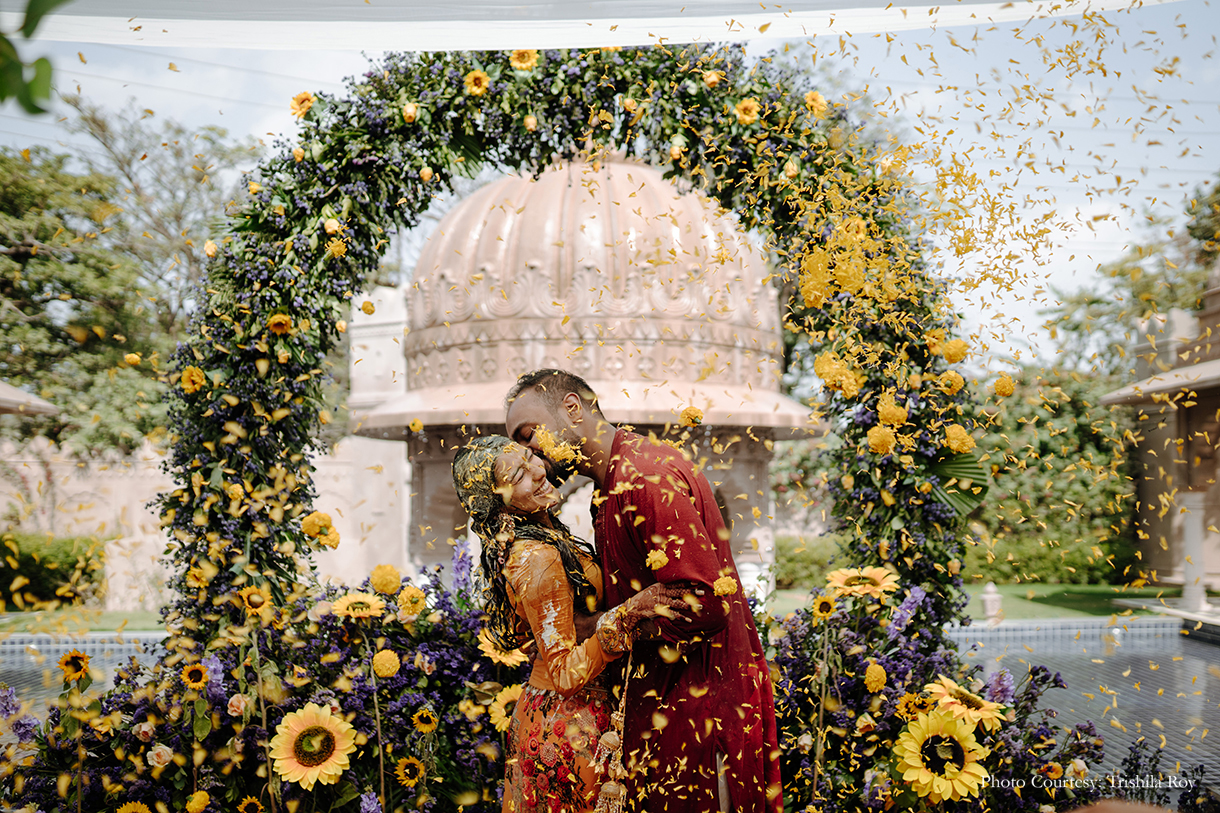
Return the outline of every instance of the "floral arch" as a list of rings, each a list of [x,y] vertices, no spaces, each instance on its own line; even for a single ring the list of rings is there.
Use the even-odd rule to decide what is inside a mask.
[[[979,784],[985,752],[1001,726],[997,710],[1015,704],[1012,684],[990,688],[982,719],[915,727],[922,687],[942,675],[941,698],[968,691],[948,678],[970,676],[940,630],[963,606],[954,561],[961,555],[963,517],[979,500],[987,478],[970,452],[975,413],[954,366],[969,352],[920,253],[920,214],[901,174],[902,150],[883,153],[861,139],[844,106],[828,102],[805,74],[767,58],[750,63],[739,48],[677,47],[392,55],[352,84],[345,98],[302,93],[291,102],[303,127],[249,179],[249,194],[206,250],[211,260],[196,331],[177,350],[171,399],[173,491],[159,497],[178,599],[166,611],[166,653],[152,670],[133,667],[82,715],[66,711],[89,685],[86,672],[65,670],[64,709],[52,712],[31,764],[0,784],[0,799],[22,795],[44,810],[296,810],[499,809],[494,789],[503,774],[498,730],[508,714],[523,655],[497,652],[484,641],[467,560],[456,559],[453,593],[438,581],[406,586],[393,567],[378,567],[356,593],[314,584],[309,550],[341,543],[322,511],[313,511],[310,456],[325,413],[323,360],[342,332],[351,299],[378,265],[390,225],[413,227],[440,187],[487,164],[533,174],[555,160],[596,160],[607,149],[625,150],[717,201],[765,239],[792,302],[788,321],[803,334],[791,358],[825,382],[824,418],[836,427],[839,476],[828,484],[858,572],[842,572],[820,603],[777,631],[775,659],[788,795],[792,805],[854,811],[882,793],[907,805],[949,791],[918,778],[899,786],[898,778],[932,739],[958,751],[964,778],[947,786],[964,808],[1035,809],[1048,800]],[[1061,740],[1057,749],[1030,749],[1037,695],[1052,678],[1031,672],[1020,716],[1004,723],[1010,772],[1092,756],[1099,747],[1087,731]],[[823,617],[853,628],[856,646],[831,645]],[[327,742],[330,752],[292,751],[300,743]]]

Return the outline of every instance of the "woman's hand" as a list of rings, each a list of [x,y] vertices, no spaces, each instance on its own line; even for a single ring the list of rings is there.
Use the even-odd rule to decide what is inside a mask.
[[[693,594],[702,592],[683,583],[662,583],[658,582],[651,585],[625,601],[622,606],[623,620],[625,627],[629,630],[633,630],[646,619],[661,617],[673,620],[691,609],[687,597]]]

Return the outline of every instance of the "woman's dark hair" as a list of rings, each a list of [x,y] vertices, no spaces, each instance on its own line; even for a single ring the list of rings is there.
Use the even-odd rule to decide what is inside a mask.
[[[554,528],[549,528],[535,520],[506,512],[504,500],[496,490],[495,461],[514,442],[504,436],[495,435],[478,438],[459,449],[453,463],[454,483],[461,503],[471,518],[472,528],[482,541],[481,567],[485,609],[489,617],[487,628],[496,644],[507,652],[525,643],[519,628],[518,617],[509,600],[503,569],[516,539],[531,539],[543,542],[555,548],[559,555],[576,602],[582,602],[595,595],[595,589],[589,581],[577,553],[593,554],[588,545],[574,536],[553,510],[547,511]]]

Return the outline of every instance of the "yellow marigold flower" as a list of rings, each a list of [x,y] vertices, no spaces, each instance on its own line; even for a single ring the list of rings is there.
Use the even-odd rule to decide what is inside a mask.
[[[417,616],[423,613],[427,608],[426,594],[419,588],[414,585],[408,584],[401,589],[396,600],[399,610],[400,621],[404,616],[413,620]]]
[[[864,680],[867,691],[871,693],[879,692],[886,685],[887,677],[886,671],[882,665],[874,661],[870,661],[866,671]]]
[[[694,406],[690,406],[683,409],[679,417],[679,425],[685,427],[692,427],[700,425],[703,421],[704,415],[701,410]]]
[[[327,242],[325,247],[327,256],[336,258],[343,257],[347,252],[347,244],[340,238],[336,237],[331,239]]]
[[[464,78],[464,82],[466,93],[473,96],[480,96],[486,93],[490,85],[490,79],[487,73],[481,70],[475,69],[466,74]]]
[[[725,596],[735,594],[738,590],[739,585],[736,579],[730,575],[723,575],[717,579],[713,584],[713,590],[715,595],[720,596]]]
[[[545,428],[540,427],[534,430],[534,435],[538,440],[543,454],[553,462],[558,463],[566,462],[577,458],[577,451],[566,441],[561,441],[551,432]]]
[[[514,667],[524,663],[529,657],[519,648],[509,652],[503,651],[496,643],[487,629],[482,627],[478,635],[479,650],[494,663]]]
[[[429,707],[424,707],[417,711],[412,717],[412,723],[416,730],[422,733],[430,733],[436,730],[439,721],[434,712]]]
[[[958,372],[950,370],[941,374],[938,379],[940,385],[944,391],[951,395],[955,394],[963,388],[965,383],[964,379]]]
[[[209,678],[207,667],[200,663],[195,663],[187,666],[182,670],[181,675],[183,682],[187,687],[197,690],[205,688],[208,684]]]
[[[802,260],[800,280],[800,290],[806,307],[819,308],[823,305],[830,292],[830,287],[833,276],[829,267],[829,255],[824,249],[816,248],[809,251]]]
[[[65,681],[78,680],[88,675],[89,663],[90,659],[88,655],[77,650],[73,649],[61,657],[58,664],[63,673]]]
[[[210,801],[209,794],[205,791],[198,791],[189,796],[185,809],[187,813],[203,813]]]
[[[397,674],[401,666],[401,661],[398,655],[394,651],[387,649],[382,649],[375,654],[372,660],[372,665],[374,673],[379,677],[386,678],[391,677]]]
[[[412,432],[419,432],[423,431],[424,427],[422,420],[418,418],[413,418],[408,424],[408,430]]]
[[[1015,381],[1007,374],[1003,374],[997,380],[994,386],[995,394],[1000,397],[1007,397],[1013,395],[1015,391]]]
[[[332,528],[332,518],[327,514],[320,511],[315,511],[303,518],[301,525],[302,530],[308,537],[315,538],[324,535]]]
[[[401,109],[402,115],[405,123],[410,124],[415,122],[418,116],[418,106],[414,103],[407,102]]]
[[[720,84],[723,78],[723,73],[719,71],[711,70],[707,71],[704,71],[701,78],[706,87],[710,89],[713,89]]]
[[[839,229],[845,237],[853,241],[858,241],[867,236],[867,226],[862,217],[852,217],[840,224]]]
[[[187,367],[183,372],[180,381],[180,385],[183,391],[188,394],[192,394],[203,388],[206,382],[206,377],[203,371],[199,367],[191,365]]]
[[[897,442],[896,434],[888,426],[877,425],[870,428],[867,433],[867,440],[870,451],[877,454],[887,455],[893,452]]]
[[[218,247],[216,243],[210,239],[205,241],[204,248],[205,257],[214,258],[218,251]]]
[[[278,335],[283,335],[287,334],[292,330],[293,324],[293,320],[287,314],[277,313],[271,316],[266,323],[269,330]]]
[[[836,263],[833,273],[835,281],[845,292],[854,295],[860,293],[864,288],[868,281],[863,261],[856,259],[845,259]]]
[[[409,788],[413,787],[423,778],[425,771],[423,763],[415,757],[406,757],[398,760],[396,764],[395,775],[399,782],[404,787]]]
[[[364,314],[369,315],[373,315],[375,312],[375,305],[371,301],[365,300],[361,306],[361,310]]]
[[[949,363],[958,363],[965,359],[969,351],[969,346],[963,339],[954,339],[945,343],[942,348],[942,355]]]
[[[513,711],[523,691],[523,687],[520,683],[515,685],[502,689],[496,696],[489,709],[489,717],[496,730],[500,732],[506,731],[510,724]]]
[[[356,730],[328,707],[309,702],[302,710],[288,713],[278,726],[270,744],[270,754],[275,772],[288,782],[297,782],[305,792],[311,791],[316,783],[336,784],[343,773],[350,766],[349,755],[356,750]]]
[[[371,571],[370,584],[376,592],[391,595],[399,591],[402,579],[400,572],[397,568],[389,564],[380,564]]]
[[[902,426],[908,421],[908,413],[906,409],[897,405],[893,393],[884,393],[879,400],[878,417],[882,424],[893,426]]]
[[[130,366],[139,366],[141,362],[141,355],[138,353],[126,353],[123,360]]]
[[[514,70],[523,71],[530,71],[537,65],[539,57],[537,49],[517,49],[512,51],[510,58],[510,65]]]
[[[433,170],[430,167],[426,166],[420,169],[419,176],[421,181],[425,183],[429,182],[433,178],[434,174]]]
[[[949,799],[957,801],[969,796],[977,796],[980,788],[989,776],[981,762],[990,752],[976,741],[972,726],[941,711],[935,711],[914,720],[899,736],[893,750],[896,761],[896,768],[903,781],[919,795],[935,806]]]
[[[538,119],[533,115],[526,115],[523,120],[523,125],[528,132],[535,132],[538,125]]]
[[[814,118],[819,119],[826,115],[828,108],[828,103],[821,93],[817,91],[810,91],[805,94],[804,100],[806,107]]]
[[[649,552],[646,558],[646,565],[653,570],[658,570],[666,566],[669,561],[668,555],[663,550],[655,549]]]
[[[971,451],[975,446],[975,441],[965,428],[957,424],[952,424],[947,427],[945,445],[954,452],[959,453],[965,453]]]
[[[253,181],[248,183],[248,190],[250,195],[254,195],[259,193],[262,189],[261,184]]]
[[[753,98],[747,98],[738,102],[735,106],[734,110],[738,123],[744,125],[749,125],[758,122],[761,106],[757,100]]]
[[[941,329],[935,329],[927,332],[925,338],[929,353],[936,355],[941,355],[945,338],[945,331]]]
[[[357,620],[380,617],[385,611],[385,601],[373,594],[361,592],[352,592],[343,596],[334,602],[331,609],[332,614],[341,618],[349,618]]]
[[[300,93],[293,97],[290,104],[290,109],[292,114],[299,118],[304,117],[308,112],[315,102],[315,98],[312,93],[306,91]]]
[[[303,148],[299,146],[293,148],[292,153],[295,162],[299,163],[303,161],[305,156],[305,152]]]

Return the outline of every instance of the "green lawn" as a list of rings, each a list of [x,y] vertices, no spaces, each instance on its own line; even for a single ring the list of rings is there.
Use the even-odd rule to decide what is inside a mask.
[[[87,632],[114,632],[122,627],[123,631],[146,631],[163,629],[158,613],[145,611],[121,612],[106,612],[77,607],[54,610],[0,614],[0,635],[14,632],[68,634]]]
[[[1022,584],[997,585],[997,589],[1002,597],[1002,608],[1005,619],[1016,619],[1067,617],[1106,616],[1116,613],[1129,614],[1140,612],[1115,608],[1110,601],[1115,598],[1171,598],[1180,596],[1180,589],[1144,588],[1134,589],[1111,585],[1080,585],[1028,583]],[[807,603],[807,593],[801,590],[777,591],[769,605],[772,614],[781,617]],[[980,598],[984,585],[968,585],[966,589],[971,598],[965,612],[973,618],[980,621],[985,619]]]

